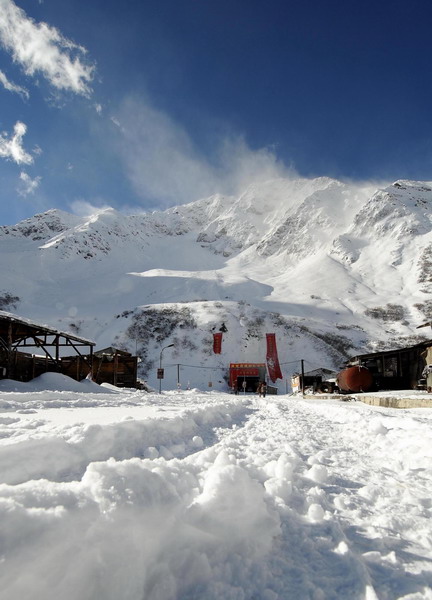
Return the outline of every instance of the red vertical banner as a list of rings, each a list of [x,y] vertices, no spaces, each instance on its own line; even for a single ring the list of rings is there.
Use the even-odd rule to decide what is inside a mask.
[[[274,333],[266,334],[267,346],[267,352],[266,356],[267,366],[270,378],[273,383],[279,378],[282,379],[282,375],[279,363],[277,351],[276,338]]]
[[[222,333],[214,333],[213,336],[213,351],[216,355],[221,353],[222,345]]]

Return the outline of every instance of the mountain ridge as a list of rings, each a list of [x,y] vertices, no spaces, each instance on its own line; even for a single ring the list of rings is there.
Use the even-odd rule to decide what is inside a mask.
[[[225,319],[236,336],[226,333],[224,363],[242,355],[245,360],[262,361],[264,332],[272,327],[286,347],[282,357],[289,363],[290,354],[314,356],[317,362],[341,364],[350,353],[422,339],[415,326],[432,317],[432,303],[429,299],[432,283],[432,185],[428,182],[397,181],[378,190],[369,184],[352,184],[328,178],[300,179],[277,179],[249,186],[236,196],[217,195],[162,211],[127,216],[109,207],[84,218],[53,209],[11,226],[0,227],[0,255],[3,277],[0,302],[7,311],[12,306],[24,317],[39,319],[61,329],[86,332],[101,345],[120,345],[126,349],[139,350],[149,370],[142,369],[143,376],[152,378],[161,343],[175,338],[191,361],[204,365],[221,358],[210,353],[212,328]],[[145,330],[148,344],[131,336],[138,322],[153,311],[160,314],[167,334],[166,339]],[[181,331],[181,315],[186,306],[190,311],[189,323],[196,323],[189,331]],[[170,329],[166,319],[171,310],[174,328]],[[330,341],[325,348],[319,341],[325,338]],[[344,349],[335,353],[331,345]]]

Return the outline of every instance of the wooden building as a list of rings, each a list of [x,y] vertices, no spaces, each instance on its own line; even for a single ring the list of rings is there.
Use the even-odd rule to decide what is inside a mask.
[[[360,365],[366,367],[371,373],[373,377],[375,389],[382,390],[411,389],[418,389],[424,386],[423,377],[423,371],[427,363],[428,349],[432,347],[432,340],[428,340],[412,346],[404,348],[373,353],[358,355],[351,358],[348,363],[348,366]]]
[[[118,387],[137,387],[137,357],[127,352],[110,347],[93,353],[92,360],[92,380],[99,384],[104,383],[109,383]],[[62,373],[72,378],[80,380],[86,377],[89,373],[86,362],[82,360],[82,357],[76,355],[66,357],[62,359]]]
[[[333,393],[335,389],[335,381],[336,373],[326,368],[319,368],[314,370],[306,372],[302,374],[298,373],[294,373],[291,378],[291,383],[293,394],[307,390],[305,389],[311,390],[315,393]]]
[[[93,349],[95,343],[70,333],[64,332],[0,310],[0,378],[7,378],[26,382],[46,372],[62,372],[62,354],[73,352],[80,359],[83,367],[84,377],[92,370]]]
[[[93,352],[92,359],[92,380],[99,384],[104,383],[108,383],[118,387],[137,387],[137,365],[138,359],[130,353],[114,348],[110,347],[105,349]],[[62,373],[74,379],[80,380],[86,377],[89,373],[86,361],[83,361],[83,356],[75,355],[62,358]]]
[[[93,380],[99,384],[104,382],[109,383],[118,387],[137,387],[137,365],[138,361],[137,357],[128,352],[111,347],[97,351],[93,353]]]

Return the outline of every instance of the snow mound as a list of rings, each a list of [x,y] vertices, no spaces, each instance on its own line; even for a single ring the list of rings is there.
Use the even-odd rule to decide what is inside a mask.
[[[61,391],[84,393],[104,393],[102,394],[119,393],[112,389],[105,386],[103,388],[99,385],[89,380],[85,379],[79,382],[65,375],[57,373],[46,373],[35,378],[29,382],[25,383],[7,379],[0,381],[0,391],[5,392],[24,392]]]

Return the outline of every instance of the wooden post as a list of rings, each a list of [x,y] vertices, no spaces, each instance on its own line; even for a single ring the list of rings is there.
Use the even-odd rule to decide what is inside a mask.
[[[8,330],[8,354],[7,369],[7,373],[6,377],[12,379],[12,339],[13,341],[12,334],[12,323],[9,323]]]
[[[304,378],[305,377],[304,370],[304,361],[305,360],[301,359],[301,374],[302,380],[301,385],[302,395],[304,396],[305,391],[305,387]]]
[[[115,353],[114,358],[114,373],[113,375],[114,383],[113,383],[116,387],[117,383],[117,379],[118,361],[118,357],[117,353]]]
[[[138,364],[138,358],[136,355],[134,358],[133,368],[133,372],[134,386],[135,388],[137,385],[137,380],[138,378],[137,374]]]
[[[94,374],[93,369],[93,346],[90,346],[90,376],[93,381]]]

